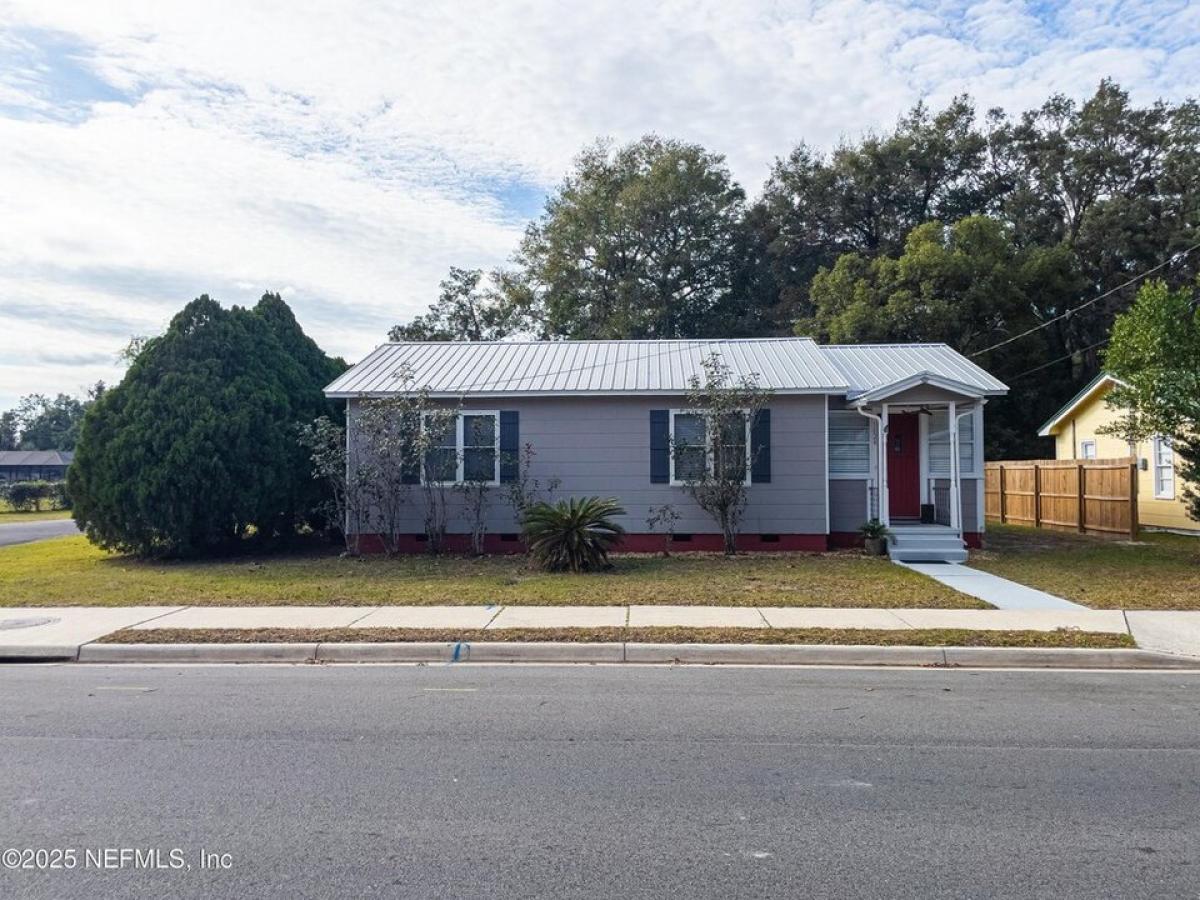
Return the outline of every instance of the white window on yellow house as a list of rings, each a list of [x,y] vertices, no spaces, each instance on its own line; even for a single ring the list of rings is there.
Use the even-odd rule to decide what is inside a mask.
[[[1173,500],[1175,495],[1174,488],[1174,476],[1173,453],[1170,440],[1161,436],[1155,436],[1152,441],[1154,484],[1154,495],[1156,499]]]
[[[1096,442],[1093,440],[1086,440],[1081,442],[1080,449],[1080,456],[1084,459],[1097,459],[1097,453]]]

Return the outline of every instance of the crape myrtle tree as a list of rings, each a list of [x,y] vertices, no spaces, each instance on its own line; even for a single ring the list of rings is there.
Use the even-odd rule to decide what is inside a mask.
[[[690,381],[687,413],[676,416],[676,431],[670,439],[676,478],[684,483],[687,492],[702,510],[712,517],[722,531],[725,555],[736,554],[736,541],[747,500],[747,490],[753,465],[751,431],[754,422],[769,400],[771,392],[760,387],[754,375],[735,377],[731,368],[716,353],[702,359],[703,378],[694,375]]]
[[[1164,281],[1151,281],[1140,288],[1135,304],[1116,320],[1105,358],[1105,369],[1125,382],[1110,393],[1107,402],[1121,413],[1117,421],[1103,430],[1129,441],[1143,441],[1155,434],[1170,438],[1173,451],[1180,461],[1179,473],[1184,483],[1182,489],[1189,517],[1200,522],[1200,410],[1200,283],[1173,291]]]
[[[456,480],[457,460],[454,436],[458,407],[434,402],[427,389],[416,384],[410,367],[402,366],[394,375],[394,392],[384,397],[365,397],[355,402],[348,464],[351,516],[357,516],[357,529],[379,534],[386,553],[393,554],[400,550],[400,535],[409,530],[404,525],[411,504],[419,503],[429,553],[438,554],[444,551],[448,514],[446,493]]]
[[[348,465],[349,457],[346,440],[346,429],[328,416],[320,416],[312,422],[301,424],[297,432],[298,441],[308,454],[311,461],[312,477],[326,484],[328,495],[321,508],[327,529],[342,533],[347,553],[355,554],[359,552],[357,531],[346,527],[350,513],[350,493],[352,489]]]
[[[74,518],[92,541],[105,548],[142,555],[195,556],[227,551],[251,537],[259,543],[285,538],[303,527],[319,525],[327,487],[311,477],[311,462],[296,438],[296,427],[323,414],[335,419],[341,414],[323,397],[322,388],[346,367],[343,361],[329,358],[304,334],[280,295],[267,293],[253,308],[224,308],[205,294],[190,303],[174,317],[165,333],[141,345],[120,384],[103,392],[85,415],[68,478]]]

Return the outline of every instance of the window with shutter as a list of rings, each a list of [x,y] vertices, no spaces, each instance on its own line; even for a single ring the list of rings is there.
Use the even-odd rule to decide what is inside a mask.
[[[422,471],[424,481],[449,484],[468,483],[499,484],[499,436],[499,411],[483,411],[465,410],[452,417],[426,416],[424,423],[428,440]]]

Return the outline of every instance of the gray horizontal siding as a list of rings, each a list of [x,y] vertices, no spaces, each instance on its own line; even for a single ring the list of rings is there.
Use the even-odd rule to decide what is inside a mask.
[[[830,512],[830,532],[857,532],[867,519],[867,480],[856,480],[834,479],[829,482]]]
[[[628,512],[620,522],[629,532],[644,533],[650,508],[670,502],[682,516],[675,527],[677,532],[716,533],[718,525],[693,502],[683,487],[650,483],[649,410],[687,406],[685,398],[598,397],[590,398],[471,398],[467,408],[516,410],[520,415],[520,443],[532,445],[535,455],[530,475],[544,483],[555,476],[562,481],[554,498],[592,495],[616,498]],[[746,533],[825,534],[826,528],[824,396],[776,396],[771,402],[772,483],[750,485],[742,529]],[[512,532],[519,527],[502,485],[489,491],[492,501],[487,519],[489,532]],[[410,513],[405,516],[404,532],[420,533],[424,525],[420,487],[409,488]],[[451,490],[448,499],[450,532],[463,534],[468,528],[461,497]],[[358,530],[371,531],[369,523],[357,517]],[[351,401],[351,424],[358,402]]]

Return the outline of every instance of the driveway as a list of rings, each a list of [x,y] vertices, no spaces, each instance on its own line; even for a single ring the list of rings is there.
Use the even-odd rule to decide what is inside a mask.
[[[6,523],[0,524],[0,546],[32,542],[60,536],[78,534],[79,530],[73,519],[62,519],[35,521],[20,523]]]

